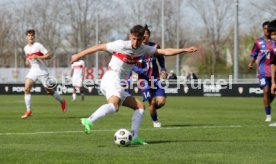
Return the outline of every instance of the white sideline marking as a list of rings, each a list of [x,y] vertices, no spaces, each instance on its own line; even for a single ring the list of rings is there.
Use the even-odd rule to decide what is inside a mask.
[[[193,126],[175,127],[170,127],[154,128],[140,129],[140,131],[144,131],[159,130],[166,130],[183,129],[188,129],[201,128],[205,129],[220,128],[240,128],[243,126],[237,125],[230,125],[226,126]],[[56,134],[73,133],[84,133],[84,131],[51,131],[47,132],[31,132],[13,133],[0,133],[0,136],[9,135],[28,135],[45,134]],[[118,127],[118,129],[114,129],[92,130],[92,132],[90,133],[99,132],[114,131],[114,132],[119,129]]]

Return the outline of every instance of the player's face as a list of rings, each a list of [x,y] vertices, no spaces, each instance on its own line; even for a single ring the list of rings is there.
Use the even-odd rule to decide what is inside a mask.
[[[28,44],[33,44],[34,42],[35,36],[33,35],[34,34],[28,33],[26,37]]]
[[[268,25],[266,25],[263,27],[263,31],[265,36],[269,36],[268,29]]]
[[[141,45],[143,41],[144,36],[143,38],[143,36],[139,36],[134,34],[130,34],[129,37],[131,41],[132,48],[135,49],[139,48]]]
[[[270,36],[272,40],[276,41],[276,32],[271,32]]]
[[[150,36],[148,32],[149,31],[145,31],[143,43],[148,43]]]

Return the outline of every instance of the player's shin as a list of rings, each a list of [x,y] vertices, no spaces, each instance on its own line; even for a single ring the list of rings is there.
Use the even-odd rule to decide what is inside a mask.
[[[58,102],[63,103],[63,99],[55,90],[53,96],[57,101],[60,101]]]
[[[105,104],[103,105],[94,112],[88,119],[93,123],[97,120],[109,114],[115,113],[116,111],[115,106],[111,103],[107,104]]]
[[[133,135],[133,139],[137,138],[138,136],[138,131],[141,124],[144,112],[144,109],[137,109],[136,111],[135,109],[132,119],[132,124],[131,131]]]
[[[25,96],[24,97],[27,111],[28,112],[32,111],[31,110],[31,94],[25,94]]]

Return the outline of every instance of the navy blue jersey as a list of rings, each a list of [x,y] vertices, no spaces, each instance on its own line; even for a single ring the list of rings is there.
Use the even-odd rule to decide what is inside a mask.
[[[161,68],[161,71],[166,71],[165,64],[165,60],[163,56],[156,55],[152,56],[145,54],[145,56],[144,54],[135,66],[134,66],[132,70],[138,74],[139,79],[146,79],[146,80],[151,78],[152,77],[155,79],[159,79],[159,69],[156,61],[157,59]],[[146,45],[157,47],[155,48],[159,48],[161,47],[157,44],[152,42],[150,42]]]

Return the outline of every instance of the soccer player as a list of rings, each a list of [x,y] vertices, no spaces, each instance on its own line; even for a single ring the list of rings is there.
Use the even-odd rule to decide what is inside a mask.
[[[155,47],[142,44],[144,36],[145,29],[142,25],[136,25],[130,29],[129,40],[127,41],[119,40],[111,42],[105,44],[101,44],[93,46],[76,54],[71,57],[71,63],[72,63],[89,54],[93,54],[98,51],[107,51],[112,53],[112,57],[108,67],[108,71],[104,75],[101,81],[100,88],[102,92],[106,97],[107,103],[98,108],[90,117],[81,119],[81,123],[85,128],[85,133],[90,133],[93,125],[97,120],[108,115],[119,111],[120,104],[135,110],[132,119],[132,124],[131,131],[133,135],[133,139],[131,144],[147,144],[138,137],[138,130],[140,126],[143,116],[145,107],[143,103],[129,94],[121,85],[121,80],[126,79],[134,64],[136,64],[142,55],[146,54],[151,55],[158,54],[163,55],[170,56],[178,54],[185,52],[193,52],[197,50],[195,47],[176,49],[171,48],[165,49],[156,49]]]
[[[65,112],[66,108],[66,101],[55,91],[50,87],[51,85],[51,79],[48,72],[47,67],[44,61],[45,60],[51,59],[52,55],[45,49],[43,45],[37,42],[35,42],[35,30],[31,29],[26,31],[26,37],[28,44],[24,47],[24,51],[26,56],[26,65],[30,66],[30,70],[28,74],[26,75],[25,86],[25,96],[26,112],[20,117],[23,119],[27,118],[32,115],[31,102],[31,94],[30,92],[36,81],[38,80],[41,82],[45,89],[46,93],[54,96],[54,97],[61,105],[62,112]]]
[[[268,31],[272,41],[272,49],[271,66],[271,84],[272,82],[271,89],[271,94],[275,94],[276,88],[276,74],[275,76],[276,72],[276,18],[275,20],[271,21],[268,27]]]
[[[259,86],[262,88],[263,92],[263,100],[266,117],[265,121],[267,122],[271,122],[271,108],[270,104],[274,98],[274,94],[271,94],[270,90],[271,88],[271,65],[268,59],[270,58],[271,50],[270,51],[271,42],[270,37],[268,31],[268,26],[270,22],[267,21],[262,24],[264,36],[261,37],[256,39],[250,55],[252,59],[251,60],[248,66],[250,70],[251,68],[252,70],[254,62],[257,60],[257,67],[259,82]]]
[[[83,60],[79,60],[75,62],[71,65],[71,74],[73,90],[72,96],[72,100],[75,101],[76,101],[77,92],[80,92],[81,96],[81,99],[83,102],[84,98],[84,89],[82,84],[83,82],[85,70],[85,65]]]
[[[158,83],[160,79],[159,73],[159,69],[156,61],[157,59],[161,69],[161,73],[165,79],[167,75],[166,71],[165,62],[164,56],[156,55],[143,55],[136,65],[133,67],[131,72],[133,71],[138,74],[138,78],[140,83],[140,86],[146,86],[141,88],[142,90],[143,101],[148,101],[149,103],[149,110],[151,118],[153,122],[153,127],[157,128],[161,128],[161,124],[158,119],[157,110],[158,109],[165,105],[166,99],[166,97],[164,89],[159,87]],[[158,44],[149,41],[150,35],[151,33],[147,25],[145,25],[145,32],[144,37],[143,44],[157,48],[161,48]],[[153,83],[150,81],[154,80],[154,82]],[[148,84],[143,84],[146,83]]]

